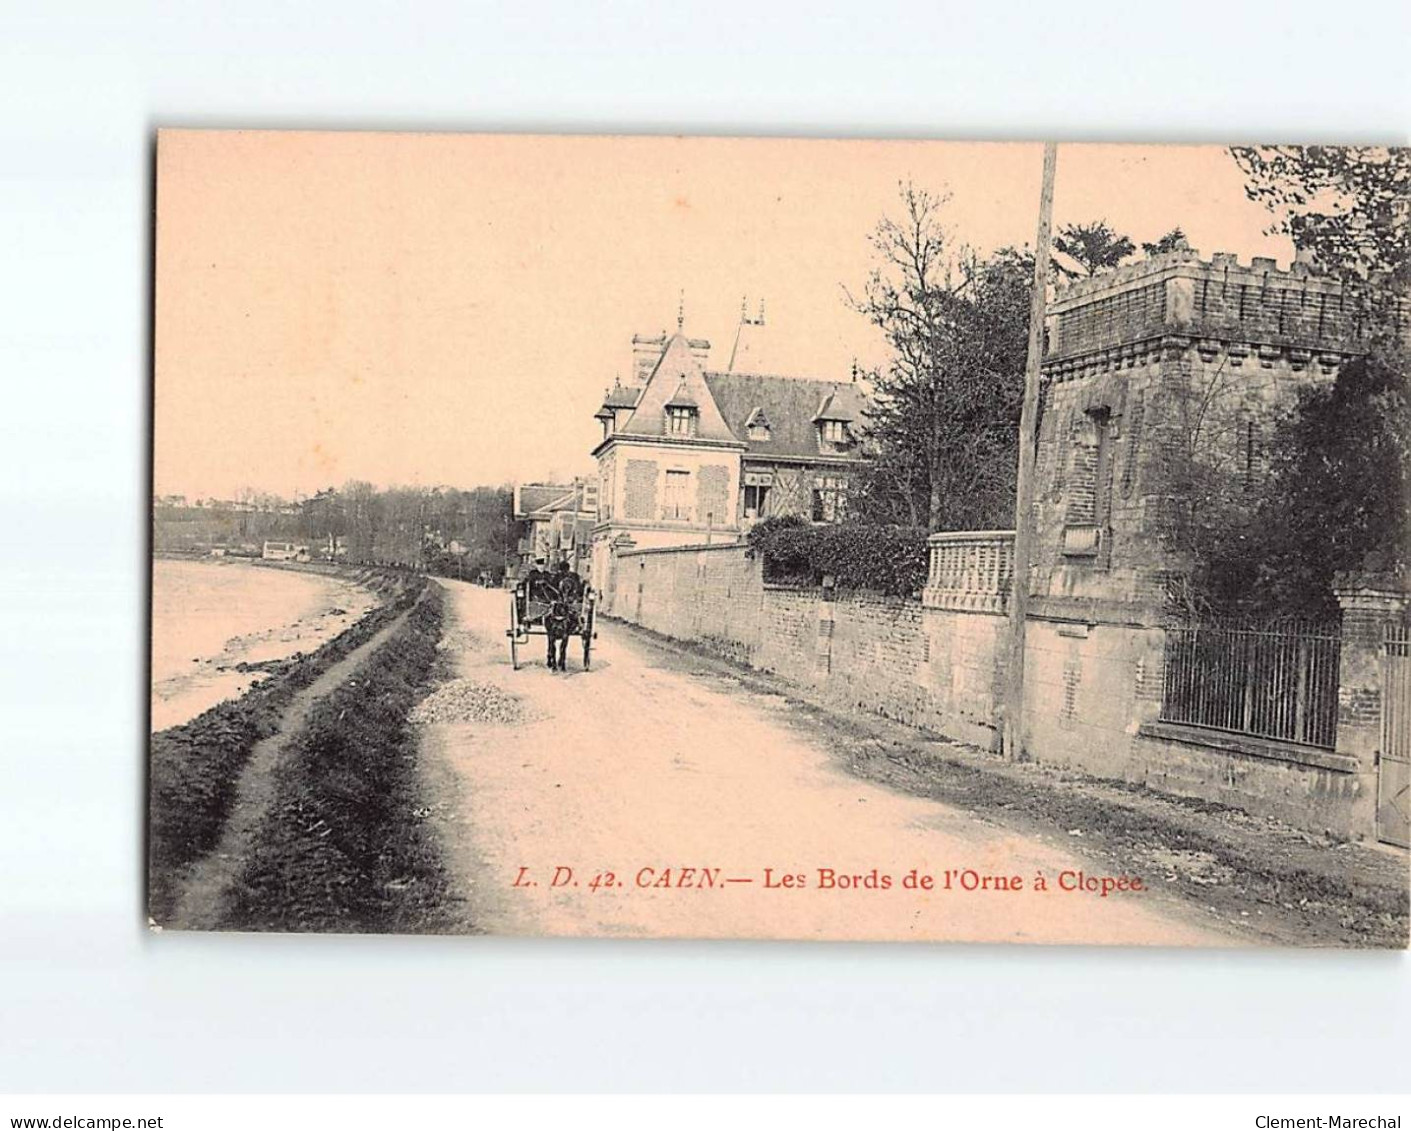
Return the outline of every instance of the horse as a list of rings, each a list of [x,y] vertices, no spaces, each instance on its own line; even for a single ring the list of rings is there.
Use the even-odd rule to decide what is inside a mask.
[[[543,618],[547,641],[547,662],[550,670],[566,671],[566,653],[569,639],[580,632],[579,610],[569,597],[555,592],[551,598],[548,609]]]

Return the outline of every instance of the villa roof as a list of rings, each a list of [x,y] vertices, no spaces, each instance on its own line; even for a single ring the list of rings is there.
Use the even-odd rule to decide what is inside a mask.
[[[705,378],[711,395],[734,435],[747,444],[748,453],[790,457],[817,457],[821,454],[846,456],[847,453],[821,452],[817,424],[822,419],[837,419],[855,423],[861,420],[864,401],[859,387],[851,382],[820,381],[808,378],[734,373],[706,373]],[[750,425],[762,413],[769,426],[769,439],[750,439]]]
[[[743,446],[748,454],[776,458],[861,460],[855,445],[828,444],[821,435],[820,423],[838,420],[858,427],[863,421],[865,402],[863,391],[856,383],[746,372],[738,368],[725,372],[706,372],[699,351],[692,350],[693,341],[678,333],[664,340],[661,353],[642,386],[614,386],[605,396],[600,419],[616,415],[621,423],[602,441],[606,444],[614,437],[654,437],[678,443],[664,428],[668,409],[691,408],[698,413],[693,439]]]
[[[850,383],[841,385],[827,393],[822,400],[813,418],[816,422],[827,420],[855,423],[861,419],[862,407],[862,398],[855,385]]]
[[[619,384],[615,386],[604,395],[603,408],[634,408],[641,393],[640,387],[625,387]]]
[[[632,414],[616,432],[622,436],[660,437],[663,433],[663,422],[668,403],[695,406],[699,412],[695,436],[701,439],[730,442],[736,440],[712,398],[698,357],[692,351],[689,339],[679,332],[670,337],[650,376],[642,389]]]

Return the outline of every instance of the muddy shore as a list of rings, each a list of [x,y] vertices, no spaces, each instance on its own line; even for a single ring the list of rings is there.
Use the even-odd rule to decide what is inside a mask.
[[[154,560],[151,725],[154,733],[190,720],[220,702],[239,697],[266,676],[268,668],[299,653],[309,654],[350,626],[377,604],[377,596],[360,574],[269,568],[250,562],[227,559],[187,560],[161,558]]]

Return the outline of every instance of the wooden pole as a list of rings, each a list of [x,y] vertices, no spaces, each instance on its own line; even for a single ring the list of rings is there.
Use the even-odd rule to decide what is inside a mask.
[[[1036,427],[1050,253],[1053,191],[1056,162],[1056,144],[1047,142],[1044,148],[1042,181],[1036,242],[1024,391],[1021,413],[1015,515],[1014,555],[1009,602],[1010,630],[1003,728],[1003,749],[1008,760],[1021,761],[1027,757],[1024,718],[1024,669],[1029,588],[1029,570],[1033,538],[1033,482],[1036,448]]]

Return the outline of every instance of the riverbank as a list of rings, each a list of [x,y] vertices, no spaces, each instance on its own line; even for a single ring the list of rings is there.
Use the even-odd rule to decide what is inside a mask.
[[[369,594],[381,588],[386,600],[310,655],[300,655],[265,668],[260,683],[238,699],[222,701],[190,721],[154,734],[150,742],[149,883],[149,914],[158,925],[168,922],[191,866],[216,848],[236,799],[241,777],[258,744],[278,734],[286,724],[286,715],[297,696],[330,669],[363,646],[409,608],[424,587],[424,581],[368,577],[363,580]]]
[[[443,621],[444,590],[435,583],[425,587],[415,604],[358,665],[355,675],[312,704],[296,727],[287,727],[283,747],[264,784],[268,800],[241,843],[231,845],[228,855],[240,863],[227,890],[206,921],[194,920],[189,925],[230,930],[381,932],[429,933],[448,929],[449,882],[438,841],[426,819],[431,810],[418,767],[417,737],[408,715],[434,683]]]
[[[378,604],[384,580],[370,571],[345,569],[303,570],[269,568],[253,562],[230,559],[186,560],[162,557],[153,562],[151,731],[158,732],[191,720],[222,701],[238,698],[265,677],[269,668],[297,655],[311,653],[351,626]]]

